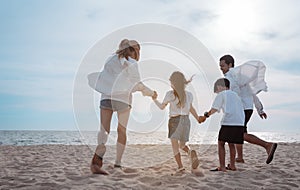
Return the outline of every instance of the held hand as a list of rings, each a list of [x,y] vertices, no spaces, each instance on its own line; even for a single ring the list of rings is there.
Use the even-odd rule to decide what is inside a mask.
[[[158,95],[156,91],[154,91],[154,93],[152,97],[153,100],[156,100]]]
[[[260,113],[259,116],[263,119],[267,119],[267,114],[264,112]]]
[[[198,121],[200,123],[205,122],[206,118],[205,116],[199,116]]]

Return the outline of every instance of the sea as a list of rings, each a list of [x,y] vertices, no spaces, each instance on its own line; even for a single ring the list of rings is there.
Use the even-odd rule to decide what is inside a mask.
[[[68,145],[97,145],[97,131],[19,131],[15,130],[8,131],[0,130],[0,146],[9,145],[21,146],[42,145],[53,145],[57,144]],[[127,131],[127,144],[170,144],[170,140],[168,139],[166,131],[159,131],[144,133]],[[291,143],[300,143],[300,133],[284,132],[250,132],[253,134],[266,141],[274,142]],[[201,133],[191,133],[190,137],[189,144],[217,144],[217,140],[218,132],[212,131],[208,131]],[[112,131],[109,136],[107,144],[115,144],[117,137],[117,133],[114,131]]]

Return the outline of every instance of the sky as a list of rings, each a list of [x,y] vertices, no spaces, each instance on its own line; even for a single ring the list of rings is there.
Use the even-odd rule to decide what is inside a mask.
[[[261,120],[255,112],[250,123],[252,131],[279,131],[300,132],[298,119],[300,115],[300,55],[300,36],[299,13],[300,0],[270,0],[220,1],[216,0],[208,1],[200,0],[176,1],[164,0],[142,1],[135,0],[119,1],[112,0],[108,1],[84,0],[80,1],[62,0],[0,0],[0,7],[0,123],[0,130],[78,130],[72,101],[74,81],[78,69],[84,56],[95,43],[115,31],[135,24],[152,23],[164,24],[176,27],[188,32],[199,40],[206,47],[217,64],[220,57],[225,54],[233,55],[237,65],[251,59],[263,60],[267,68],[266,77],[269,91],[258,94],[268,115],[268,120]],[[199,109],[199,113],[210,107]]]

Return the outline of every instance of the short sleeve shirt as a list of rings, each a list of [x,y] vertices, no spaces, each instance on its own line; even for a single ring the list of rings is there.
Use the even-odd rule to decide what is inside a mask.
[[[169,116],[172,117],[180,115],[189,115],[191,104],[193,100],[193,96],[191,92],[186,91],[186,101],[184,105],[184,107],[180,107],[177,105],[179,101],[178,98],[176,98],[173,92],[173,90],[167,92],[162,103],[165,104],[170,104],[169,112]]]
[[[245,125],[244,124],[244,117],[245,119],[243,106],[239,96],[234,92],[230,90],[224,90],[217,95],[211,107],[219,111],[222,110],[223,114],[224,113],[223,117],[221,121],[221,125],[241,126]]]

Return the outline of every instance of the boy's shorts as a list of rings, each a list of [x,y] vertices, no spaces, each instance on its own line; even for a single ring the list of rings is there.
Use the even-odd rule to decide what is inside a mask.
[[[229,143],[239,144],[243,144],[244,140],[243,135],[244,137],[244,126],[236,126],[222,125],[220,130],[219,133],[218,139],[219,141],[223,141]]]

